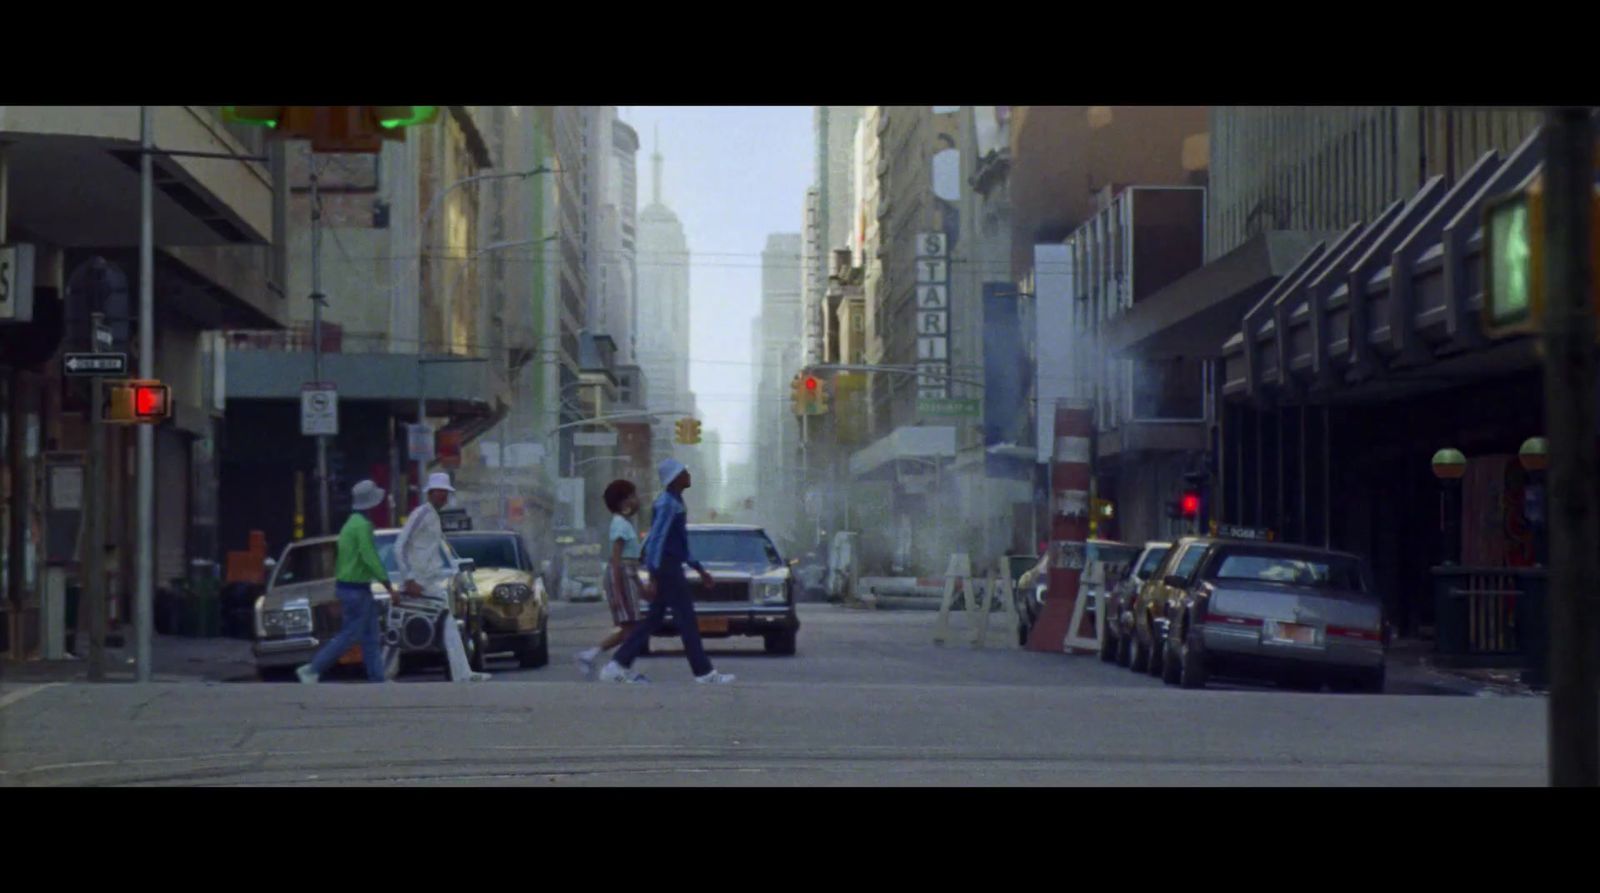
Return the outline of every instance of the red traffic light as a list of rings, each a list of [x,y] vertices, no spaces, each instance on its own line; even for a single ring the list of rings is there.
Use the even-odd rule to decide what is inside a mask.
[[[166,411],[167,388],[163,386],[136,386],[134,394],[134,402],[135,414],[140,417],[165,418]]]
[[[819,383],[817,378],[809,376],[804,379],[804,387],[809,391],[813,391],[817,389]]]
[[[1182,515],[1187,518],[1194,518],[1198,516],[1200,505],[1200,498],[1197,492],[1185,492],[1180,501],[1180,507]]]

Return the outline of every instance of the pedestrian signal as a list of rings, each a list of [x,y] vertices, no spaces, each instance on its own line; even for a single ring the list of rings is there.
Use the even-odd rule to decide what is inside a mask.
[[[101,421],[120,424],[157,424],[169,418],[172,412],[170,386],[156,380],[119,380],[104,382],[104,399],[101,409]]]

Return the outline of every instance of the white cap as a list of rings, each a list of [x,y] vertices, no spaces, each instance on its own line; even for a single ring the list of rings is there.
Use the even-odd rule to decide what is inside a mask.
[[[668,457],[659,464],[658,471],[660,485],[664,488],[671,484],[678,476],[687,471],[686,466],[677,459]]]
[[[427,491],[442,490],[454,493],[455,489],[452,485],[448,473],[442,472],[438,472],[430,474],[426,489]]]

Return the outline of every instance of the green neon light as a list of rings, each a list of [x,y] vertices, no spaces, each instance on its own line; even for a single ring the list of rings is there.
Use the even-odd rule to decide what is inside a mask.
[[[413,106],[411,117],[405,118],[383,120],[379,122],[380,126],[387,129],[393,129],[399,127],[411,126],[424,123],[432,118],[437,112],[438,107],[426,106]]]

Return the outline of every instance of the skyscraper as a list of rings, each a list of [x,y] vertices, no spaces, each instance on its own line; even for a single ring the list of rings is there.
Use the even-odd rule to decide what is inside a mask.
[[[689,401],[689,252],[683,226],[674,212],[664,204],[662,196],[662,159],[658,141],[652,156],[652,201],[639,214],[637,267],[638,275],[636,344],[638,365],[643,369],[647,384],[647,405],[650,412],[663,413],[687,410]],[[653,424],[655,457],[673,455],[673,418],[657,418]]]

